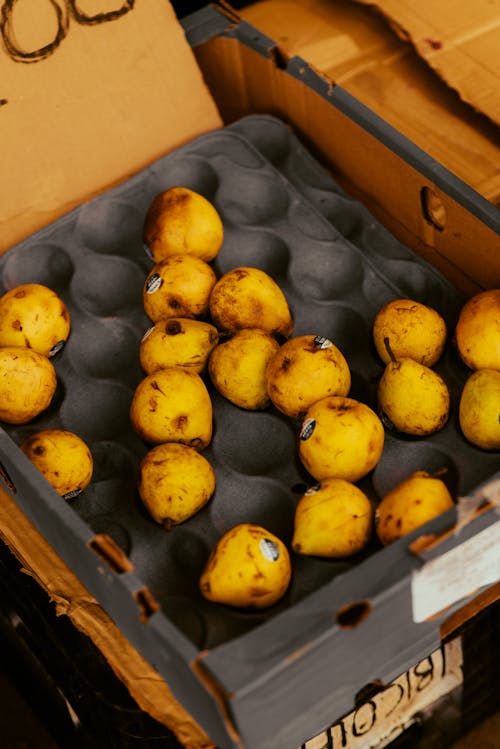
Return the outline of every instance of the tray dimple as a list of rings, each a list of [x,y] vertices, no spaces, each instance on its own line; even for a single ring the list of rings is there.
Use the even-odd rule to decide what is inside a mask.
[[[151,325],[141,305],[144,280],[154,264],[143,247],[142,228],[147,209],[155,195],[171,186],[184,185],[212,200],[224,221],[224,243],[212,265],[218,276],[239,265],[257,266],[275,278],[287,296],[294,318],[294,335],[320,335],[331,339],[346,357],[353,377],[350,395],[376,408],[376,382],[384,368],[370,339],[374,315],[385,302],[406,295],[435,307],[443,314],[451,332],[462,300],[445,279],[391,236],[361,204],[349,197],[317,163],[284,124],[269,117],[254,116],[204,136],[172,152],[122,184],[83,205],[9,251],[0,260],[0,291],[27,282],[41,282],[59,292],[70,310],[72,330],[66,346],[52,359],[58,375],[58,392],[49,410],[30,424],[6,429],[16,444],[37,429],[59,427],[78,433],[91,446],[95,467],[92,484],[70,504],[94,532],[109,534],[130,558],[139,577],[159,601],[164,614],[199,648],[219,645],[252,629],[381,549],[375,538],[363,554],[351,560],[323,560],[292,555],[294,574],[290,588],[283,600],[266,612],[242,612],[203,600],[198,587],[199,573],[221,533],[240,522],[257,522],[289,543],[292,534],[294,510],[302,491],[315,482],[305,471],[297,457],[298,420],[289,419],[272,406],[260,412],[243,411],[219,395],[204,372],[214,408],[214,436],[204,453],[213,465],[217,480],[216,494],[196,516],[167,532],[150,518],[142,504],[136,486],[140,460],[150,448],[134,433],[128,414],[135,387],[145,375],[139,363],[139,341]],[[387,434],[384,455],[372,475],[361,483],[374,504],[395,479],[412,470],[445,467],[458,492],[468,491],[497,470],[498,458],[466,445],[454,414],[444,431],[425,440]],[[437,368],[451,384],[454,408],[467,372],[450,343]]]

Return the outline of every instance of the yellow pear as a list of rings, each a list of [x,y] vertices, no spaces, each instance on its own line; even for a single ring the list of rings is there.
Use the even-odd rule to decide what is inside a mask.
[[[212,434],[212,403],[204,382],[198,374],[179,367],[173,367],[160,370],[144,378],[138,385],[134,393],[130,409],[130,420],[138,435],[147,443],[158,444],[165,442],[179,442],[193,447],[198,450],[202,450],[209,444]]]
[[[445,483],[439,478],[424,471],[416,471],[396,486],[383,497],[376,509],[375,516],[375,522],[376,532],[382,544],[387,545],[393,542],[453,507],[454,501]]]
[[[0,299],[0,346],[25,347],[49,357],[55,355],[63,346],[70,334],[70,316],[66,304],[53,290],[43,285],[35,283],[31,283],[18,286],[6,292]]]
[[[287,337],[293,332],[293,322],[291,312],[286,298],[278,284],[265,271],[252,267],[238,267],[227,272],[216,282],[210,297],[209,307],[212,320],[221,331],[234,332],[243,328],[257,328],[273,334],[280,334]]]
[[[303,465],[316,480],[321,481],[326,478],[342,478],[348,481],[356,482],[371,471],[379,461],[383,450],[385,435],[383,424],[375,412],[367,405],[355,399],[339,396],[328,396],[311,405],[307,411],[300,430],[298,452]]]
[[[205,315],[208,311],[210,294],[216,281],[216,275],[210,265],[199,258],[191,255],[172,255],[154,266],[148,274],[143,289],[143,304],[145,312],[153,322],[172,317],[194,318]]]
[[[489,369],[500,371],[500,289],[491,289],[477,294],[469,299],[462,308],[455,329],[455,341],[459,355],[465,364],[472,370]]]
[[[208,365],[209,374],[214,385],[223,396],[236,405],[247,410],[256,410],[265,408],[270,403],[266,385],[266,368],[270,359],[279,348],[279,344],[271,334],[258,329],[250,328],[238,331],[228,340],[221,343],[212,351]]]
[[[489,369],[480,369],[469,376],[462,390],[459,406],[459,420],[461,429],[466,439],[473,444],[485,450],[500,450],[500,371]]]
[[[50,360],[45,356],[27,348],[11,347],[0,348],[0,420],[10,424],[25,424],[47,409],[51,402],[57,387],[57,377],[55,369]]]
[[[378,385],[378,404],[385,424],[402,433],[419,436],[429,435],[443,428],[448,420],[450,409],[450,396],[448,388],[442,377],[432,369],[410,358],[404,357],[400,359],[393,358],[387,365]]]
[[[366,546],[371,537],[373,528],[373,509],[370,501],[364,492],[352,483],[340,478],[326,478],[318,485],[310,488],[300,499],[295,512],[292,548],[298,554],[320,556],[329,558],[348,557],[358,553]]]
[[[285,544],[277,537],[259,525],[244,523],[234,527],[222,536],[213,550],[200,576],[200,589],[203,596],[208,600],[235,607],[261,609],[276,603],[285,593],[291,581],[291,560]]]
[[[219,341],[219,333],[214,326],[206,322],[189,318],[172,317],[159,321],[144,334],[139,347],[139,355],[141,366],[147,374],[151,374],[159,370],[174,366],[179,366],[201,374],[205,369],[210,354]]]
[[[311,404],[324,397],[335,395],[348,396],[351,384],[351,376],[348,364],[341,351],[328,339],[321,336],[303,335],[288,340],[282,345],[269,362],[266,375],[269,396],[274,405],[286,415],[297,418],[303,415]]]
[[[92,455],[88,446],[79,436],[70,431],[58,429],[39,430],[27,438],[20,446],[24,453],[60,495],[67,499],[72,499],[82,492],[90,483],[93,473],[93,462]]]
[[[373,338],[376,349],[383,362],[387,364],[391,360],[384,341],[388,338],[394,355],[397,359],[404,357],[411,358],[430,367],[438,361],[442,354],[447,339],[447,330],[445,322],[441,315],[434,309],[422,303],[409,299],[403,298],[390,301],[379,310],[375,318],[373,326]]]
[[[174,186],[156,196],[149,207],[144,224],[143,237],[156,263],[170,255],[185,254],[194,255],[208,262],[216,257],[220,250],[223,240],[223,225],[219,214],[214,205],[199,193],[182,186]]]
[[[139,472],[138,489],[142,501],[152,518],[168,530],[172,526],[183,522],[193,516],[207,503],[214,493],[216,480],[214,471],[208,460],[192,447],[178,443],[164,443],[154,447],[142,459]]]

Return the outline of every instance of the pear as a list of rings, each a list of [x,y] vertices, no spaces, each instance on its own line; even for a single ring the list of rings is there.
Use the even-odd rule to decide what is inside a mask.
[[[273,336],[265,331],[253,328],[239,330],[228,340],[221,343],[213,350],[209,359],[208,368],[209,374],[214,385],[223,396],[234,404],[246,410],[258,410],[266,408],[270,402],[266,385],[266,370],[269,360],[279,348],[279,344]]]
[[[200,577],[200,591],[206,599],[219,603],[242,608],[265,608],[275,604],[285,593],[291,581],[291,560],[285,544],[277,537],[261,526],[248,523],[243,523],[234,527],[222,536],[212,551]]]
[[[219,252],[223,241],[223,225],[219,214],[214,205],[202,195],[185,187],[174,186],[157,195],[150,205],[145,220],[143,232],[144,241],[149,248],[155,262],[159,262],[169,255],[190,254],[198,257],[207,262],[213,260]]]
[[[152,518],[168,530],[174,525],[180,524],[194,515],[209,501],[215,490],[215,473],[209,461],[195,449],[186,445],[172,442],[158,445],[148,451],[141,461],[139,473],[138,488],[141,499]]]
[[[196,318],[207,314],[210,294],[216,281],[216,274],[210,265],[196,256],[188,255],[172,255],[155,265],[147,275],[143,289],[143,306],[147,315],[153,322],[172,317]]]
[[[265,272],[257,268],[244,266],[232,269],[219,278],[214,287],[210,296],[209,307],[212,320],[219,330],[230,333],[245,328],[258,328],[273,334],[280,334],[286,338],[293,332],[293,322],[291,312],[286,298],[278,284]]]
[[[268,393],[275,407],[285,414],[295,418],[302,416],[310,405],[324,397],[335,395],[348,396],[351,384],[351,376],[348,364],[341,351],[328,339],[322,336],[303,335],[287,340],[273,356],[268,365],[266,375]]]
[[[6,292],[0,299],[0,346],[25,347],[43,355],[51,357],[61,350],[70,334],[70,315],[65,303],[53,290],[41,284],[29,283],[17,286]]]
[[[402,298],[390,301],[379,310],[375,318],[373,326],[373,338],[376,349],[382,361],[386,364],[391,360],[384,342],[385,338],[389,338],[392,351],[397,358],[407,357],[415,360],[430,367],[438,361],[443,352],[447,336],[447,330],[445,322],[441,315],[434,309],[424,304],[411,299]]]
[[[387,545],[395,541],[420,526],[448,510],[454,506],[454,501],[445,483],[440,478],[425,471],[415,471],[386,494],[379,503],[375,513],[375,522],[376,532],[382,544]]]
[[[174,366],[179,366],[201,374],[205,369],[211,352],[219,342],[219,334],[216,327],[207,322],[189,318],[174,317],[159,321],[145,333],[140,343],[139,352],[140,363],[146,374],[151,374],[159,370]]]
[[[327,478],[309,489],[300,499],[295,512],[292,548],[296,553],[331,558],[349,557],[361,551],[367,544],[371,537],[373,526],[373,508],[366,494],[354,484],[343,479],[335,478]]]
[[[57,373],[49,358],[27,348],[10,346],[0,348],[0,420],[10,424],[26,424],[49,407],[57,387]]]
[[[469,299],[462,308],[455,329],[455,343],[460,357],[471,370],[488,369],[500,371],[500,289],[491,289],[479,293]]]
[[[466,381],[462,390],[459,406],[459,421],[461,429],[466,439],[473,444],[485,450],[500,450],[500,371],[489,369],[482,369],[472,373]]]
[[[418,436],[430,435],[443,428],[449,418],[450,406],[450,395],[447,385],[440,375],[427,366],[407,357],[397,359],[393,354],[387,338],[386,345],[392,356],[391,361],[387,364],[378,386],[378,404],[384,423],[402,433]]]
[[[351,398],[339,396],[329,396],[318,401],[310,406],[306,413],[300,430],[298,450],[299,456],[305,468],[318,481],[331,477],[342,478],[348,481],[356,482],[371,471],[379,461],[383,450],[385,434],[383,425],[379,417],[368,405]]]
[[[72,499],[82,492],[90,483],[93,473],[93,462],[92,455],[88,446],[78,435],[66,430],[54,429],[39,430],[27,438],[20,446],[22,451],[60,495],[67,499]]]
[[[212,405],[209,393],[199,374],[180,367],[170,367],[156,372],[144,378],[138,385],[134,393],[130,409],[130,417],[133,428],[144,441],[151,444],[160,444],[166,442],[181,442],[202,451],[211,441],[213,424]]]

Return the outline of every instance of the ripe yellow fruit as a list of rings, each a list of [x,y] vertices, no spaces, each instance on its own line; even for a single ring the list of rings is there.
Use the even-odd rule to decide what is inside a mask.
[[[144,378],[137,387],[133,396],[130,411],[131,422],[136,432],[145,442],[156,444],[167,442],[179,442],[193,447],[198,450],[202,450],[209,444],[212,434],[212,403],[204,382],[198,374],[179,367],[174,367],[158,371]]]
[[[459,406],[459,421],[461,429],[466,439],[473,444],[485,450],[500,450],[500,371],[488,369],[482,369],[471,374],[465,383],[462,391]]]
[[[247,410],[255,410],[262,409],[269,405],[269,398],[266,386],[266,368],[270,359],[279,348],[279,344],[273,336],[265,331],[251,328],[238,331],[228,340],[220,344],[213,350],[208,363],[208,369],[210,377],[214,385],[223,396],[236,405]]]
[[[285,342],[274,355],[270,361],[267,370],[267,388],[270,398],[275,406],[286,415],[296,418],[302,416],[310,405],[322,398],[333,395],[348,396],[351,384],[351,376],[348,364],[342,353],[330,340],[320,336],[302,335]]]
[[[54,367],[47,357],[29,349],[16,347],[5,347],[0,349],[0,420],[10,424],[25,424],[47,409],[51,402],[57,386],[57,375]]]
[[[446,342],[447,332],[446,323],[440,314],[434,309],[417,301],[403,298],[391,301],[382,307],[376,315],[373,326],[373,338],[376,349],[385,365],[391,360],[384,340],[388,337],[393,354],[397,358],[409,357],[420,363],[430,367],[438,361],[442,354]]]
[[[24,453],[60,495],[67,499],[72,499],[82,492],[90,483],[93,473],[93,462],[92,455],[88,446],[79,436],[69,431],[57,429],[49,429],[36,432],[26,439],[20,446]]]
[[[325,478],[320,484],[309,489],[300,499],[295,512],[292,548],[296,553],[333,558],[348,557],[358,553],[366,546],[372,535],[374,514],[371,502],[364,492],[352,483],[340,478]]]
[[[375,516],[375,522],[376,532],[382,544],[387,545],[393,542],[453,507],[454,501],[445,483],[440,479],[424,471],[416,471],[400,483],[384,496],[376,509]]]
[[[167,258],[154,266],[148,274],[143,289],[143,306],[146,313],[153,322],[172,317],[180,317],[193,318],[205,315],[208,311],[210,294],[216,282],[216,276],[212,267],[199,258],[191,255],[174,255]]]
[[[208,262],[216,257],[222,245],[224,233],[221,218],[212,203],[199,193],[181,186],[175,186],[157,195],[152,202],[146,215],[143,232],[143,237],[151,252],[156,263],[168,256],[187,253],[198,257]]]
[[[41,284],[32,283],[17,286],[4,294],[0,299],[0,346],[25,347],[49,357],[55,355],[63,346],[70,334],[70,315],[66,305],[60,297],[51,289]]]
[[[212,552],[200,577],[200,589],[203,596],[211,601],[236,607],[262,609],[275,603],[285,594],[291,579],[291,562],[287,548],[281,540],[261,526],[245,523],[232,528],[221,538]]]
[[[164,443],[153,448],[145,455],[140,464],[138,488],[141,499],[152,518],[168,530],[172,526],[183,522],[194,515],[207,503],[214,493],[216,481],[214,471],[208,460],[193,448],[179,443]]]
[[[385,437],[384,427],[376,413],[367,405],[354,399],[340,396],[331,396],[320,400],[310,406],[302,423],[298,448],[299,456],[305,468],[318,481],[328,478],[342,478],[348,481],[356,482],[371,471],[379,461],[382,454]]]
[[[212,320],[219,329],[226,332],[233,332],[245,328],[257,328],[273,334],[280,334],[287,337],[293,332],[293,322],[291,312],[286,298],[278,284],[265,271],[252,267],[239,267],[226,272],[215,284],[210,297],[209,307]]]
[[[442,377],[432,369],[409,358],[402,358],[387,364],[378,386],[378,401],[384,422],[388,421],[391,427],[402,433],[420,436],[425,436],[436,432],[444,427],[449,417],[450,409],[450,396],[448,388]]]
[[[455,341],[459,355],[465,364],[472,370],[489,369],[500,371],[500,289],[491,289],[477,294],[469,299],[462,308],[455,329]]]
[[[219,341],[219,333],[213,325],[199,320],[175,317],[159,321],[147,331],[140,343],[139,354],[141,366],[147,374],[151,374],[161,369],[177,366],[199,373],[204,371],[210,354]]]

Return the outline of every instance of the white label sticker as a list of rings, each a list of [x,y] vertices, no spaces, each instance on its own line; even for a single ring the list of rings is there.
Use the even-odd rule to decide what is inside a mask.
[[[422,660],[352,712],[336,722],[330,728],[306,742],[301,749],[384,749],[417,720],[417,716],[437,700],[462,684],[463,680],[462,664],[463,660],[461,637],[456,637]]]
[[[264,538],[260,542],[260,548],[261,552],[265,558],[269,561],[274,562],[278,560],[280,555],[279,549],[276,543],[270,539]]]
[[[411,585],[413,614],[413,621],[421,622],[463,598],[467,597],[483,586],[491,585],[500,580],[500,520],[456,547],[429,561],[420,570],[413,572]]]

